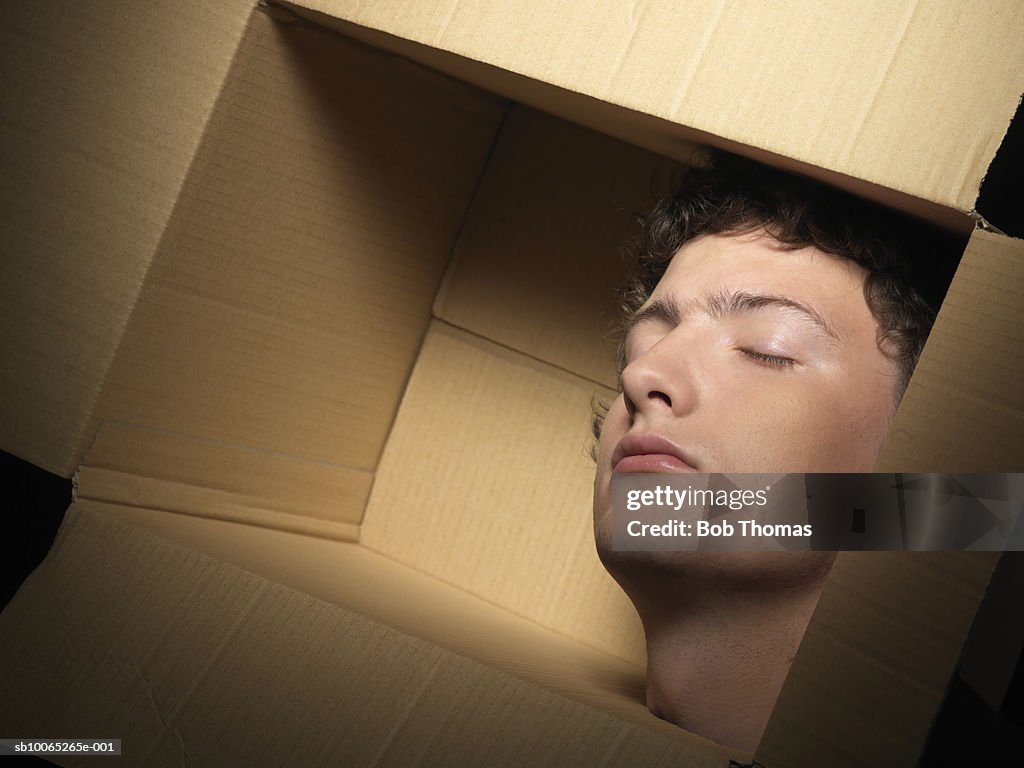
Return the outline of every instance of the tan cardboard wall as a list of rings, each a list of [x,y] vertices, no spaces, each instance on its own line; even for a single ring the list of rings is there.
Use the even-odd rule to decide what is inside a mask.
[[[618,387],[614,365],[617,340],[613,332],[619,320],[615,297],[625,280],[624,245],[638,230],[634,217],[652,204],[652,184],[666,183],[678,165],[660,156],[517,104],[506,120],[466,220],[434,309],[436,317],[606,386]]]
[[[529,93],[540,94],[557,115],[568,104],[577,114],[588,111],[587,102],[614,104],[655,119],[640,123],[603,112],[607,124],[633,131],[629,140],[671,155],[670,124],[690,128],[673,135],[744,145],[966,211],[973,209],[979,185],[1013,115],[1024,86],[1024,7],[1014,0],[952,0],[843,3],[802,0],[768,4],[755,0],[653,2],[640,4],[616,0],[585,4],[537,0],[498,5],[488,0],[425,0],[412,11],[404,4],[367,3],[356,0],[299,0],[295,3],[372,31],[377,44],[391,46],[530,104]],[[563,97],[522,87],[515,74],[558,87]],[[405,40],[433,49],[418,51]]]
[[[278,25],[257,11],[252,20],[136,306],[94,417],[161,428],[367,472],[375,465],[427,321],[430,303],[503,111],[501,101],[308,26]],[[350,519],[359,520],[361,505],[352,508]]]
[[[44,299],[12,280],[14,315],[6,333],[18,355],[4,370],[12,390],[51,405],[29,408],[22,399],[4,400],[4,407],[35,415],[13,414],[5,447],[67,473],[106,420],[170,433],[244,454],[282,455],[298,469],[296,485],[313,470],[336,477],[305,487],[297,508],[320,506],[319,518],[358,523],[374,469],[428,321],[431,305],[459,227],[506,107],[502,100],[311,26],[278,24],[259,11],[253,14],[207,123],[201,114],[192,118],[203,132],[170,217],[141,268],[125,283],[120,265],[82,263],[72,254],[52,254],[57,286],[72,283],[83,270],[124,303],[116,335],[91,339],[110,314],[90,298],[67,345],[39,338],[30,319]],[[235,457],[215,468],[219,487],[251,494],[245,462]],[[90,371],[86,385],[61,373],[79,362]],[[138,158],[149,175],[158,175],[159,156]],[[86,135],[78,143],[99,151],[109,147]],[[48,334],[59,341],[62,321],[51,319]],[[59,424],[76,432],[61,441],[52,434]],[[20,257],[32,262],[35,250],[22,242]],[[96,206],[111,200],[102,185],[97,190]],[[34,451],[42,445],[58,452],[48,459]],[[81,214],[77,204],[62,200],[62,209]]]
[[[901,405],[877,466],[882,471],[966,472],[1024,471],[1024,305],[1024,241],[980,230],[972,236]]]
[[[923,747],[999,554],[985,552],[840,552],[755,755],[766,765],[894,766],[914,765]]]
[[[78,505],[135,528],[142,528],[220,561],[253,573],[323,601],[372,618],[392,628],[601,709],[656,731],[678,732],[677,728],[650,715],[643,703],[644,668],[581,644],[486,600],[358,544],[215,519],[207,515],[169,514],[165,511],[79,498]]]
[[[373,477],[368,473],[215,441],[204,441],[174,433],[104,422],[75,478],[78,498],[130,507],[233,522],[280,531],[288,531],[331,540],[358,541],[359,528],[352,511],[362,508]]]
[[[107,734],[122,739],[124,765],[154,766],[200,765],[519,766],[722,766],[734,752],[673,728],[652,730],[541,688],[337,606],[331,605],[77,505],[69,510],[55,549],[0,617],[0,675],[6,688],[21,695],[0,697],[0,721],[14,733]],[[89,758],[54,756],[62,765],[90,764]]]
[[[86,424],[180,190],[252,6],[251,0],[138,4],[129,0],[63,0],[43,3],[5,3],[0,31],[0,67],[6,83],[0,91],[0,307],[0,342],[4,358],[0,370],[0,435],[4,448],[48,470],[69,477],[78,464],[89,439]]]
[[[598,649],[641,664],[644,652],[640,625],[632,606],[599,564],[593,542],[591,500],[594,465],[587,452],[591,400],[595,393],[608,398],[612,393],[585,380],[437,322],[428,335],[377,473],[359,541],[364,545]]]

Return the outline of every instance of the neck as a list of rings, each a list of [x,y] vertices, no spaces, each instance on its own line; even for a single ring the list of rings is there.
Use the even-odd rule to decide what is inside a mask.
[[[645,589],[643,600],[635,600],[648,639],[647,704],[652,713],[700,736],[752,753],[756,748],[823,588],[827,565],[819,579],[760,588],[724,583],[716,579],[665,579],[663,574],[657,589]]]

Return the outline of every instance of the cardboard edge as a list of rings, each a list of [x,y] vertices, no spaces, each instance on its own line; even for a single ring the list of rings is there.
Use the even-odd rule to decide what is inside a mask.
[[[413,630],[417,619],[398,623],[364,609],[374,598],[367,594],[361,605],[351,605],[332,596],[254,571],[251,565],[261,563],[268,548],[280,555],[286,543],[279,532],[254,530],[240,549],[235,542],[223,539],[236,554],[224,559],[223,552],[195,544],[200,540],[206,541],[212,528],[227,529],[222,521],[166,517],[156,511],[140,522],[131,510],[120,505],[86,501],[70,504],[58,536],[58,542],[42,569],[52,569],[57,549],[85,527],[92,537],[116,530],[143,540],[147,554],[169,548],[181,554],[175,561],[194,564],[197,559],[216,567],[224,566],[248,577],[262,580],[269,588],[286,590],[308,600],[348,612],[367,622],[433,648],[517,686],[524,686],[619,723],[626,735],[657,742],[666,755],[688,752],[703,765],[723,765],[728,758],[748,758],[746,754],[687,732],[651,715],[639,701],[632,701],[607,687],[603,690],[573,682],[573,674],[589,677],[598,657],[622,674],[630,665],[621,660],[587,648],[588,657],[566,676],[560,667],[538,665],[537,659],[524,658],[482,640],[477,622],[494,624],[491,631],[512,627],[519,635],[538,633],[548,638],[548,632],[529,622],[429,576],[352,543],[321,542],[319,548],[326,551],[339,546],[366,554],[389,572],[402,571],[427,585],[434,592],[440,590],[457,598],[446,608],[454,619],[473,622],[472,638],[451,627],[424,635]],[[577,643],[550,632],[551,653],[565,653]],[[484,606],[492,618],[479,620],[473,607]],[[614,750],[609,755],[609,764],[623,764],[623,756]],[[475,644],[481,649],[477,655],[466,650]],[[423,604],[421,612],[432,612],[435,606]],[[190,568],[192,574],[209,569]],[[99,521],[101,531],[93,531]],[[500,696],[505,686],[496,689]]]
[[[683,163],[693,164],[695,151],[704,145],[720,148],[790,172],[798,173],[933,223],[960,235],[967,236],[976,224],[974,214],[874,183],[714,135],[706,131],[682,125],[558,86],[533,79],[489,64],[300,6],[285,0],[264,0],[310,23],[327,28],[505,97]]]
[[[96,411],[106,389],[111,370],[120,354],[125,340],[125,334],[130,325],[137,309],[137,303],[149,280],[154,259],[164,246],[170,224],[175,217],[181,202],[181,197],[208,134],[211,119],[217,110],[224,94],[224,90],[234,68],[243,42],[250,29],[253,14],[258,10],[254,7],[248,15],[234,46],[210,107],[197,134],[198,138],[191,156],[178,183],[173,202],[168,209],[153,248],[147,259],[145,270],[138,282],[138,289],[133,297],[118,339],[108,360],[90,404],[85,410],[86,414],[82,429],[74,438],[64,470],[81,464],[100,427]],[[72,474],[62,474],[68,478]]]

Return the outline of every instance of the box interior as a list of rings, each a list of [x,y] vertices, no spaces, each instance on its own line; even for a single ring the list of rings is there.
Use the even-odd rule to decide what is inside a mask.
[[[578,93],[625,107],[610,133],[629,131],[632,144],[550,116],[278,11],[243,14],[241,4],[194,11],[211,20],[211,40],[191,42],[180,69],[159,75],[168,100],[184,98],[180,113],[127,130],[143,107],[99,119],[87,142],[132,161],[122,168],[74,151],[84,139],[55,123],[38,146],[25,126],[43,108],[19,101],[26,118],[5,128],[23,183],[44,153],[56,149],[80,163],[35,184],[41,198],[58,188],[81,204],[3,196],[24,223],[9,234],[13,278],[5,288],[4,341],[14,353],[2,376],[15,397],[0,405],[7,449],[62,475],[77,470],[77,504],[75,530],[129,521],[271,580],[657,732],[688,754],[721,759],[721,750],[649,716],[639,700],[644,658],[642,633],[633,609],[596,560],[590,534],[588,433],[592,399],[614,396],[614,289],[622,279],[618,248],[630,231],[632,214],[648,203],[650,177],[668,173],[707,129],[674,113],[633,120],[630,105],[580,86]],[[996,560],[988,555],[842,556],[816,614],[757,756],[763,761],[796,759],[856,737],[869,757],[916,756]],[[974,234],[878,466],[926,471],[1021,469],[1024,421],[1019,392],[1024,246],[981,230]],[[775,145],[769,136],[723,136],[729,146],[753,144],[834,173],[885,185],[926,202],[933,219],[962,222],[969,190],[1003,112],[977,107],[992,119],[961,175],[935,174],[958,191],[949,194],[899,167],[877,174],[878,143],[903,138],[852,134],[838,139],[826,161]],[[887,699],[885,726],[866,736],[848,733],[850,706],[873,708],[894,685],[907,686],[907,697]],[[42,84],[60,82],[68,66],[13,34],[26,70]],[[879,91],[885,108],[920,74]],[[77,15],[100,34],[102,15],[86,3]],[[95,79],[115,83],[129,78],[130,49],[117,73]],[[666,120],[691,127],[656,141]],[[116,150],[124,132],[139,138],[124,156]],[[577,123],[606,114],[580,107]],[[35,581],[66,579],[51,568]]]

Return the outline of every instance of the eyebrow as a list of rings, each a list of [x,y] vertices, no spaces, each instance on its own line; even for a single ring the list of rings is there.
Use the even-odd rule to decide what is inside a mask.
[[[788,297],[766,294],[756,294],[742,291],[722,292],[707,294],[699,300],[685,302],[682,306],[671,297],[659,299],[634,313],[625,323],[625,340],[637,326],[647,322],[656,321],[672,326],[678,326],[684,317],[697,313],[719,320],[764,309],[779,309],[796,314],[833,339],[839,340],[839,336],[818,312],[808,305]]]

